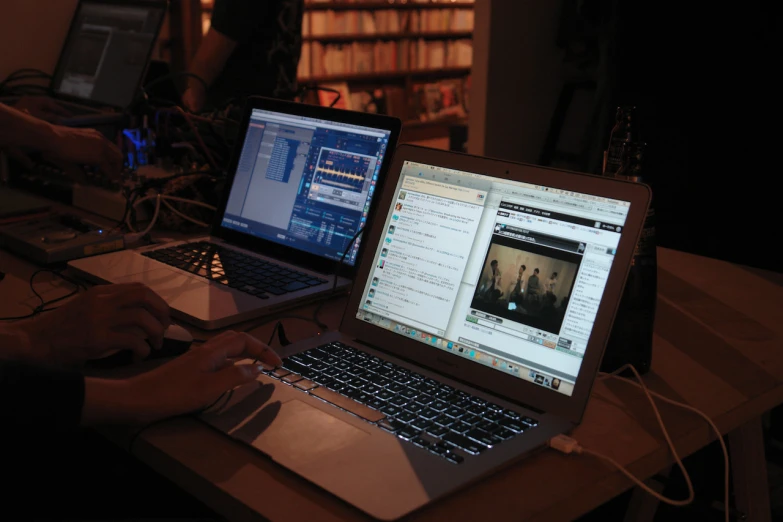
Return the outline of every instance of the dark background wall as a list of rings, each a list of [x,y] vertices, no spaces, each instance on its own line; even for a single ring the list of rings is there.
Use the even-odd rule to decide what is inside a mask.
[[[703,1],[575,0],[483,0],[477,4],[468,142],[468,152],[518,161],[562,167],[585,172],[598,172],[615,108],[621,104],[636,105],[643,138],[648,144],[646,170],[656,198],[659,245],[783,272],[780,211],[783,203],[779,190],[781,144],[781,90],[776,78],[782,64],[780,4],[755,0],[723,4]],[[558,117],[566,86],[586,83],[594,85],[575,89],[566,110]]]
[[[638,106],[644,138],[649,144],[648,164],[657,205],[659,241],[661,245],[777,271],[783,271],[781,217],[783,201],[779,187],[781,142],[780,121],[781,88],[777,80],[783,61],[779,7],[773,2],[712,3],[698,2],[642,2],[623,0],[620,11],[620,25],[613,68],[616,88],[611,105],[630,104]]]

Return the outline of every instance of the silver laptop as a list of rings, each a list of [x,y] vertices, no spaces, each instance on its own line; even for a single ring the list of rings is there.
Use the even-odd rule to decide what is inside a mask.
[[[80,0],[77,6],[50,84],[52,95],[71,115],[63,119],[60,123],[73,126],[84,126],[121,120],[124,113],[138,96],[140,86],[160,31],[168,6],[167,0]]]
[[[365,252],[339,331],[284,347],[284,366],[235,391],[219,409],[202,414],[207,423],[270,456],[277,462],[374,517],[389,520],[399,518],[543,446],[551,437],[571,430],[581,421],[616,311],[650,197],[647,186],[562,171],[403,145],[397,149],[375,221],[370,228]]]
[[[354,274],[356,262],[362,249],[361,232],[373,213],[373,202],[381,187],[402,125],[397,118],[253,97],[246,104],[224,193],[210,236],[136,251],[122,251],[69,262],[69,267],[83,277],[96,282],[144,282],[169,303],[174,316],[205,329],[220,328],[324,296],[347,287]]]

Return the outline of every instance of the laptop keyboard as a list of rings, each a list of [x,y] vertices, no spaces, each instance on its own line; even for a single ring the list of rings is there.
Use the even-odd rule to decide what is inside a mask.
[[[142,255],[176,268],[181,269],[215,282],[263,299],[301,290],[326,283],[328,281],[257,258],[205,241],[201,241],[143,252]]]
[[[331,403],[370,422],[402,439],[456,464],[462,463],[464,458],[479,454],[536,426],[538,421],[437,381],[341,343],[332,342],[286,358],[281,367],[266,373],[309,394]]]

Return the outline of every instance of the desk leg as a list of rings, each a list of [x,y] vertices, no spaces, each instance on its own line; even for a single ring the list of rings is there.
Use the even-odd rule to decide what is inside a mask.
[[[728,434],[735,503],[735,510],[745,514],[747,522],[771,522],[771,507],[761,419],[760,417],[746,423]]]
[[[624,522],[652,522],[654,518],[659,505],[660,501],[646,491],[639,487],[635,487],[625,514]],[[659,481],[652,478],[645,481],[645,484],[658,493],[662,493],[665,486]],[[670,475],[671,467],[669,467],[658,474],[666,478]]]

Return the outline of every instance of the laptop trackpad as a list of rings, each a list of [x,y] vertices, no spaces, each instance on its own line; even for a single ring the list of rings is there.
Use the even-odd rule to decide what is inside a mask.
[[[262,409],[231,435],[272,456],[284,465],[303,465],[351,446],[368,436],[368,433],[300,400],[295,399],[284,403],[276,408],[267,407]]]

